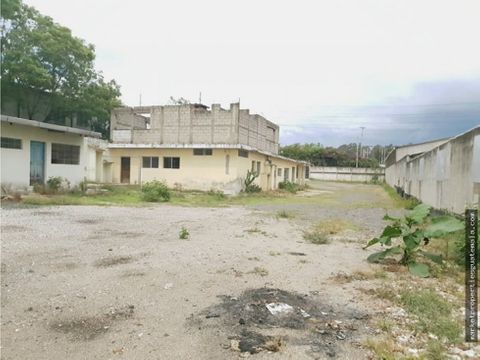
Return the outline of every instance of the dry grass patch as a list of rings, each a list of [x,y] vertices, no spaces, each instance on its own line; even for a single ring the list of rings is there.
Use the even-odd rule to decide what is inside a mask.
[[[131,256],[114,256],[112,257],[102,258],[96,261],[95,264],[96,267],[109,267],[117,265],[126,264],[131,263],[135,259]]]
[[[258,275],[264,277],[264,276],[268,276],[269,273],[268,270],[262,267],[256,267],[251,271],[247,273],[252,274]]]

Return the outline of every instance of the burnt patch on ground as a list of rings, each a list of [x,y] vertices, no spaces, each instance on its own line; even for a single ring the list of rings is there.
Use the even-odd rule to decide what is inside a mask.
[[[50,330],[57,332],[63,333],[69,336],[71,340],[75,340],[90,341],[107,332],[115,322],[131,318],[134,314],[134,305],[129,305],[124,307],[116,309],[111,309],[109,312],[95,316],[89,316],[60,320],[54,322],[49,325]]]
[[[212,327],[220,328],[231,340],[230,350],[235,351],[246,352],[254,354],[263,350],[276,352],[287,346],[308,346],[308,352],[318,356],[320,352],[325,356],[333,358],[338,357],[344,342],[358,338],[356,333],[362,322],[369,316],[354,309],[342,308],[337,309],[321,299],[319,295],[307,295],[270,288],[248,289],[238,297],[226,296],[221,296],[222,302],[211,306],[202,311],[197,315],[190,318],[192,327]],[[270,336],[270,329],[282,330],[288,333],[288,337]]]

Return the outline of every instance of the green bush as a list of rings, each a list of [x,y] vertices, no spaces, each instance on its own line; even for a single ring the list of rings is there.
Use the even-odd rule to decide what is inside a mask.
[[[142,192],[142,199],[145,201],[152,202],[165,201],[169,201],[171,196],[170,191],[167,186],[164,182],[154,180],[150,182],[144,183],[141,190]]]
[[[188,239],[190,234],[188,230],[184,227],[182,227],[179,233],[179,239],[184,239],[182,240]]]
[[[284,181],[279,183],[279,189],[284,190],[288,192],[295,193],[298,191],[298,185],[292,182],[288,181]]]

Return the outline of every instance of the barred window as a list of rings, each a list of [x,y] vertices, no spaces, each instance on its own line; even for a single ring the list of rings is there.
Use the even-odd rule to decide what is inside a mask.
[[[282,176],[282,168],[278,168],[277,171],[278,176]]]
[[[7,137],[1,137],[1,148],[18,149],[22,149],[22,140],[20,139],[11,138]]]
[[[211,156],[213,152],[212,149],[206,148],[196,148],[198,149],[193,149],[193,154],[197,156]]]
[[[69,164],[78,165],[80,158],[80,146],[52,143],[51,160],[51,164]]]
[[[145,168],[158,168],[159,166],[159,157],[143,157],[142,160],[142,167]]]
[[[248,158],[248,152],[247,150],[239,149],[238,151],[238,155],[239,157],[243,157]]]
[[[166,168],[179,169],[180,167],[180,158],[178,157],[164,157],[164,166],[162,167]]]

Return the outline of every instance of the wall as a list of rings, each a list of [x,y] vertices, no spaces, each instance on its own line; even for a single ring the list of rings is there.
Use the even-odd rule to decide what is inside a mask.
[[[187,189],[208,190],[213,189],[223,191],[228,194],[236,194],[242,189],[244,180],[248,170],[252,168],[252,161],[255,161],[255,171],[257,161],[260,161],[260,175],[254,182],[265,190],[277,189],[279,180],[275,184],[272,170],[273,166],[298,166],[295,162],[278,158],[274,158],[250,150],[248,158],[240,157],[237,149],[212,149],[212,156],[195,156],[191,148],[178,149],[140,148],[109,148],[109,156],[112,162],[112,181],[120,184],[121,156],[130,157],[130,184],[137,184],[153,180],[164,180],[171,187],[180,186]],[[142,156],[159,156],[159,168],[142,168]],[[163,169],[163,157],[180,157],[180,169]],[[304,168],[301,164],[299,179],[293,179],[297,182],[304,182]],[[228,172],[226,166],[228,155]]]
[[[459,214],[463,214],[466,206],[478,205],[480,193],[480,126],[447,141],[422,155],[414,157],[407,156],[386,169],[386,182],[390,185],[395,187],[431,206],[438,209],[442,209]]]
[[[139,107],[113,109],[111,117],[111,138],[113,142],[120,143],[151,144],[238,144],[251,146],[263,151],[278,153],[279,130],[278,126],[259,115],[249,113],[249,110],[240,109],[238,103],[230,105],[230,109],[224,109],[218,104],[213,104],[210,111],[205,105],[194,104]]]
[[[13,149],[1,148],[1,184],[21,189],[28,189],[30,178],[30,140],[46,142],[45,167],[45,180],[53,176],[61,176],[67,178],[73,186],[84,180],[88,161],[84,151],[84,138],[80,135],[54,132],[39,128],[15,124],[11,124],[1,121],[1,133],[2,137],[8,137],[22,139],[22,149]],[[80,165],[51,164],[51,142],[57,143],[81,146],[80,155]]]
[[[450,139],[440,139],[432,141],[416,144],[407,145],[395,148],[388,155],[386,159],[386,166],[388,167],[394,163],[399,161],[403,158],[408,155],[412,155],[419,154],[429,151],[447,142]]]
[[[376,179],[380,181],[384,181],[384,169],[364,168],[340,167],[310,167],[310,178],[312,179],[332,181],[351,181],[368,182]]]

